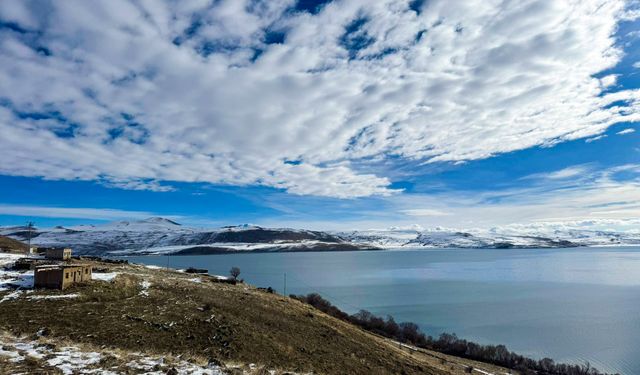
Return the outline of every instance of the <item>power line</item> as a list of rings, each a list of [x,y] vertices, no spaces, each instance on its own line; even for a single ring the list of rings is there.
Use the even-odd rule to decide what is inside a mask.
[[[34,223],[32,221],[28,221],[30,222],[27,222],[28,240],[28,247],[27,252],[28,254],[31,253],[31,245],[32,231],[34,227]]]

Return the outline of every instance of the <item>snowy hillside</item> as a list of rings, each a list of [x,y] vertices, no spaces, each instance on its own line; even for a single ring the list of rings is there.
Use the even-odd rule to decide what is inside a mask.
[[[582,228],[554,225],[520,226],[509,226],[484,230],[461,230],[445,228],[425,229],[419,226],[333,233],[285,228],[267,228],[251,225],[231,226],[212,229],[189,228],[167,219],[155,217],[139,221],[122,221],[101,225],[84,225],[35,230],[32,234],[32,243],[41,246],[71,246],[77,254],[205,254],[233,252],[318,251],[334,251],[414,247],[437,248],[540,248],[586,246],[613,246],[640,245],[640,232],[618,232],[611,230],[589,230]],[[23,241],[28,237],[27,227],[0,227],[0,234]]]
[[[420,247],[443,248],[542,248],[592,246],[623,246],[640,245],[640,232],[622,232],[580,229],[554,228],[542,230],[525,227],[516,228],[510,227],[504,227],[487,230],[477,230],[462,231],[454,229],[442,228],[415,230],[400,230],[396,229],[359,231],[339,233],[338,235],[355,243],[368,243],[383,247]]]
[[[333,250],[357,250],[371,246],[346,242],[336,236],[323,232],[283,228],[273,229],[249,225],[233,226],[211,229],[189,228],[167,219],[155,217],[139,221],[122,221],[101,225],[85,225],[66,227],[57,227],[49,229],[36,229],[32,234],[32,244],[40,246],[59,246],[72,247],[76,253],[97,255],[115,252],[119,254],[155,254],[162,253],[201,254],[240,251],[286,251]],[[29,235],[26,227],[4,227],[0,229],[0,234],[24,241]]]

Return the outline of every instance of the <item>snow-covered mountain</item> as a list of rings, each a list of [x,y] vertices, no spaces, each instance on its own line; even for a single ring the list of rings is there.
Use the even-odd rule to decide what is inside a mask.
[[[609,246],[640,245],[640,232],[618,232],[611,230],[592,230],[562,226],[547,225],[543,226],[510,226],[485,230],[462,230],[443,228],[425,229],[419,226],[334,233],[284,228],[265,228],[253,225],[230,226],[213,229],[190,228],[164,218],[156,217],[138,221],[122,221],[101,225],[85,225],[34,230],[31,243],[42,246],[71,246],[77,254],[205,254],[244,251],[266,252],[271,251],[331,251],[400,248],[404,247],[445,248],[542,248],[588,246]],[[0,234],[24,241],[28,235],[27,227],[0,227]]]
[[[423,229],[396,229],[359,231],[339,233],[341,237],[355,243],[365,243],[383,247],[420,247],[443,248],[545,248],[591,246],[623,246],[640,245],[640,232],[621,232],[583,229],[551,228],[543,230],[526,227],[515,228],[511,227],[505,227],[486,230],[479,229],[464,231],[445,228]]]
[[[145,220],[135,221],[122,221],[101,225],[85,225],[66,227],[59,226],[49,229],[37,229],[31,233],[32,244],[39,246],[59,246],[72,247],[77,254],[157,254],[162,253],[201,254],[240,251],[264,251],[355,250],[374,247],[363,244],[353,244],[329,233],[323,232],[282,228],[266,228],[250,225],[232,226],[213,229],[203,229],[186,227],[165,218],[154,217]],[[23,241],[27,239],[29,233],[26,227],[2,227],[0,234]]]

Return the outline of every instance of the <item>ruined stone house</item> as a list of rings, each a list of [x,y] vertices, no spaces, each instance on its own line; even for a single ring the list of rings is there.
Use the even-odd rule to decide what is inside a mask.
[[[72,250],[69,248],[46,248],[45,259],[60,260],[70,260],[71,258]]]
[[[92,278],[92,265],[76,264],[72,265],[46,265],[36,267],[34,271],[34,287],[37,288],[64,289],[76,283],[89,282]]]

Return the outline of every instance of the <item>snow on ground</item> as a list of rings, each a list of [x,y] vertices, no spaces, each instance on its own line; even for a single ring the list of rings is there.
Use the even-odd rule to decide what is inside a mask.
[[[155,368],[157,368],[165,363],[164,358],[141,358],[136,360],[128,362],[127,366],[135,370],[144,371],[145,374],[156,374],[160,375],[165,373],[161,371],[151,371]],[[213,366],[210,368],[205,368],[183,361],[175,368],[179,374],[213,375],[224,374],[224,373],[220,368]]]
[[[139,294],[139,295],[147,297],[149,296],[149,291],[148,291],[151,284],[148,280],[143,280],[141,283],[141,290]]]
[[[209,275],[209,276],[218,280],[230,280],[230,277],[223,276],[217,275]],[[195,277],[187,280],[196,283],[201,283],[202,281],[203,280],[199,277]]]
[[[374,230],[365,230],[349,232],[335,232],[334,234],[355,243],[376,245],[385,248],[417,247],[436,248],[483,248],[511,246],[516,247],[542,248],[559,247],[570,245],[585,246],[640,246],[640,231],[595,230],[585,227],[545,223],[527,225],[510,225],[488,229],[472,228],[462,229],[438,227],[434,228],[394,228]]]
[[[83,352],[76,347],[64,347],[59,350],[53,350],[48,346],[40,344],[34,341],[27,341],[17,340],[3,335],[0,339],[1,348],[0,356],[10,357],[10,362],[19,362],[23,361],[28,357],[39,359],[48,358],[45,363],[51,366],[57,368],[65,374],[71,374],[81,372],[87,367],[98,363],[102,356],[96,352]]]
[[[30,289],[33,285],[33,271],[15,271],[4,269],[10,266],[19,259],[26,256],[22,254],[0,253],[0,291],[4,291],[15,288]]]
[[[27,298],[31,300],[52,299],[61,299],[72,298],[76,298],[80,296],[79,294],[75,293],[75,294],[55,295],[32,295]]]
[[[117,272],[105,273],[97,273],[95,271],[92,275],[92,279],[95,280],[107,281],[108,282],[112,281],[118,274]]]
[[[100,374],[105,375],[138,372],[157,375],[165,374],[168,368],[175,368],[178,374],[221,375],[225,373],[217,365],[204,367],[182,360],[168,364],[163,357],[149,356],[139,353],[130,353],[127,357],[124,371],[120,370],[118,366],[107,369],[99,368],[100,361],[106,356],[119,358],[121,354],[107,351],[101,352],[83,350],[75,346],[58,347],[46,343],[5,335],[0,335],[0,357],[5,357],[9,362],[18,363],[24,361],[28,358],[39,360],[45,365],[57,368],[64,374]]]
[[[6,265],[13,263],[17,260],[24,257],[26,256],[24,254],[20,254],[8,253],[0,252],[0,267],[4,267]]]
[[[16,290],[6,295],[1,299],[0,298],[0,303],[10,300],[12,300],[20,297],[20,295],[24,292],[21,290]]]
[[[3,349],[4,345],[0,347],[0,357],[9,357],[9,361],[14,362],[18,362],[23,360],[26,359],[22,356],[16,351],[7,350]]]
[[[286,241],[277,241],[270,243],[255,243],[233,242],[221,242],[191,245],[160,246],[141,249],[128,249],[113,251],[109,253],[112,255],[134,255],[138,253],[146,255],[168,255],[186,249],[190,249],[196,247],[207,247],[222,248],[237,251],[252,251],[270,249],[278,247],[284,247],[293,248],[300,247],[302,248],[323,243],[322,241],[313,240],[295,241],[294,242]]]
[[[12,288],[16,288],[29,289],[33,287],[33,271],[21,272],[11,271],[7,271],[0,269],[0,291],[5,290]]]
[[[65,374],[72,374],[78,370],[82,370],[91,365],[97,364],[102,359],[100,353],[94,352],[82,352],[76,347],[63,347],[61,351],[55,352],[55,356],[52,358],[47,360],[47,364],[58,368]]]

